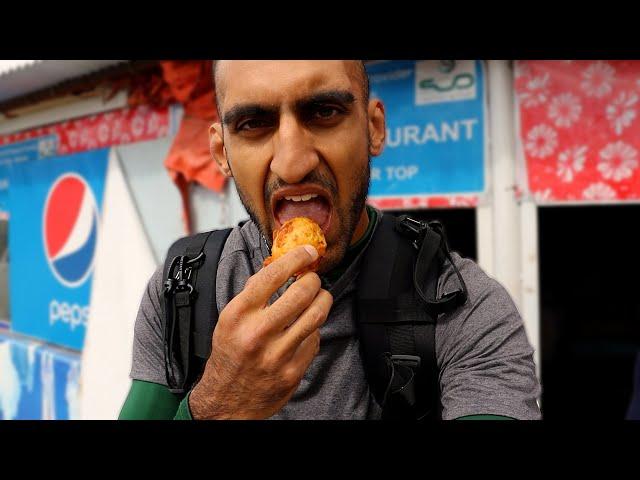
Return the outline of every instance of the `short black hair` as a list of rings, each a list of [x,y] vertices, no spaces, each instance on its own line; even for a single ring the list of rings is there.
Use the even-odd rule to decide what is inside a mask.
[[[364,106],[366,111],[369,100],[369,80],[364,61],[360,60],[355,61],[357,65],[358,73],[360,77],[361,85],[363,93]],[[216,76],[218,61],[213,61],[212,76],[217,111],[220,113],[220,107],[217,94],[216,87]]]

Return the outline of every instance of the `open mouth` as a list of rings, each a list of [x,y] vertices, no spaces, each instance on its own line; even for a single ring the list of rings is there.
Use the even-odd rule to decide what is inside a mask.
[[[277,191],[272,197],[272,210],[277,229],[279,229],[284,223],[292,218],[299,217],[306,217],[316,222],[326,234],[330,226],[332,214],[332,205],[329,194],[322,189],[316,186],[310,187],[297,186],[299,187],[290,187]]]

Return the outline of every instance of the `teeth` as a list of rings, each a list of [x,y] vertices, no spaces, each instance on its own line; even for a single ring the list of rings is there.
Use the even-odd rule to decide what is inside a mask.
[[[318,196],[317,194],[305,194],[307,195],[291,196],[286,196],[284,197],[286,200],[295,201],[293,202],[307,201]]]

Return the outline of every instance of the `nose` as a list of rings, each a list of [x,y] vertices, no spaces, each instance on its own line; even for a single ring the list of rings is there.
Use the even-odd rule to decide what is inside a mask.
[[[280,121],[277,134],[273,136],[273,157],[270,167],[271,171],[284,181],[291,184],[298,183],[317,167],[319,163],[319,156],[314,147],[312,135],[294,116],[283,115]]]

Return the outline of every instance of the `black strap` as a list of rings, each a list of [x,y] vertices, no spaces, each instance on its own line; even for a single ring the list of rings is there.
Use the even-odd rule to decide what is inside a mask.
[[[224,245],[231,229],[227,229],[201,233],[180,239],[170,247],[165,264],[165,322],[163,330],[164,334],[165,369],[167,382],[171,391],[175,393],[185,393],[196,382],[211,351],[211,340],[218,316],[215,296],[217,267]]]
[[[189,379],[192,365],[190,361],[191,357],[191,342],[190,338],[191,324],[192,319],[191,314],[191,305],[192,299],[189,291],[180,291],[175,293],[175,307],[177,314],[177,324],[179,347],[179,352],[182,369],[183,380],[182,389],[187,379]]]
[[[356,316],[359,329],[361,352],[366,375],[373,395],[383,408],[384,417],[393,411],[398,411],[401,404],[397,399],[404,398],[409,402],[417,400],[415,392],[415,368],[421,368],[421,360],[416,343],[416,328],[432,320],[422,308],[416,308],[412,271],[416,261],[417,252],[411,243],[396,231],[396,218],[390,215],[383,215],[364,254],[359,274],[356,302]]]
[[[422,365],[423,387],[425,391],[425,396],[431,401],[426,403],[422,411],[415,416],[419,419],[436,419],[441,417],[441,410],[439,374],[435,346],[435,332],[437,320],[439,313],[436,311],[432,313],[434,321],[425,323],[423,327],[416,330],[416,348],[424,361]],[[438,251],[432,255],[430,259],[421,259],[422,252],[428,248],[433,248],[428,242],[420,252],[414,271],[414,286],[419,284],[419,278],[424,279],[424,291],[427,301],[436,301],[438,280],[441,273],[442,264],[441,259],[437,258]],[[424,276],[418,276],[418,270],[423,268],[427,260],[433,266],[425,271]],[[417,292],[423,291],[416,287]],[[428,304],[425,308],[429,309]]]
[[[173,367],[174,363],[172,361],[176,335],[175,308],[171,295],[175,288],[175,280],[171,274],[174,270],[178,263],[179,257],[173,257],[170,263],[165,263],[164,302],[163,334],[164,356],[165,373],[167,382],[169,388],[177,388],[176,374]]]
[[[435,348],[435,327],[439,315],[466,301],[466,286],[451,259],[442,226],[436,223],[432,226],[405,216],[397,218],[384,214],[365,253],[359,278],[356,309],[364,367],[373,395],[383,408],[383,418],[438,418],[440,413],[439,376]],[[443,265],[448,258],[462,284],[461,289],[440,299],[436,298],[437,284]]]
[[[414,288],[427,309],[433,309],[434,313],[438,315],[450,311],[466,302],[468,295],[465,283],[459,271],[452,260],[444,231],[444,228],[440,222],[433,221],[427,223],[424,232],[424,239],[418,257],[414,271]],[[444,259],[448,260],[457,276],[461,289],[443,295],[440,299],[436,299],[435,290],[432,295],[424,291],[420,279],[427,279],[426,287],[436,287],[429,284],[430,279],[428,270],[432,265],[441,267]],[[437,255],[441,255],[434,264],[433,261]]]

